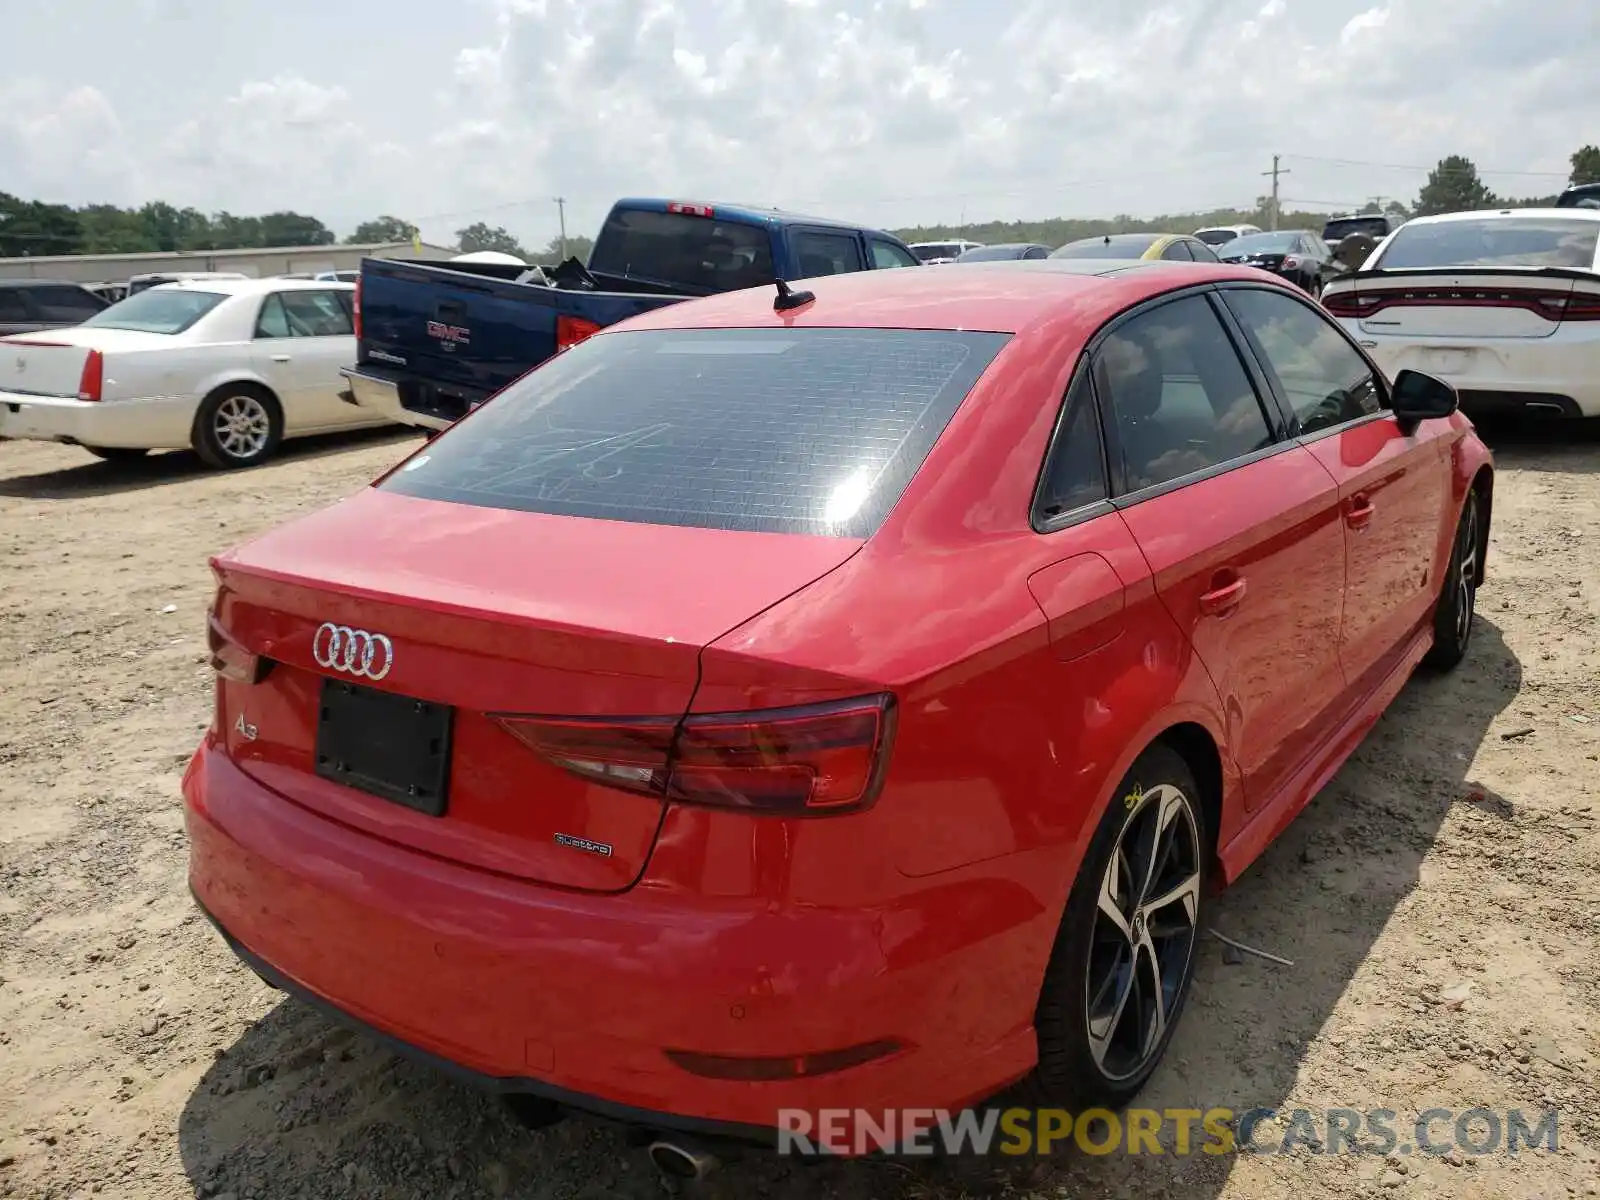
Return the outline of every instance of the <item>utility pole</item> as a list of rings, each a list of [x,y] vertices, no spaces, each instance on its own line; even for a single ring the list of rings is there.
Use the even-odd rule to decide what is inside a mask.
[[[564,208],[566,201],[564,197],[558,196],[553,199],[558,207],[558,211],[560,226],[560,251],[561,261],[565,261],[567,257],[567,243],[564,214]]]
[[[1271,176],[1272,181],[1271,198],[1269,216],[1269,228],[1274,231],[1278,229],[1279,217],[1279,177],[1283,174],[1292,173],[1287,169],[1279,169],[1280,156],[1274,153],[1272,169],[1261,174]]]

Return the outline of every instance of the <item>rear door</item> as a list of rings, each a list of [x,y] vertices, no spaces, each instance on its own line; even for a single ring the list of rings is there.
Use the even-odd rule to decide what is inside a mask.
[[[1345,689],[1338,655],[1339,601],[1344,585],[1344,550],[1336,486],[1305,449],[1289,439],[1263,382],[1250,368],[1227,329],[1210,288],[1138,308],[1107,330],[1094,351],[1119,507],[1149,563],[1160,597],[1207,669],[1223,700],[1231,749],[1244,775],[1247,805],[1253,810],[1267,801],[1330,731]]]
[[[1393,666],[1410,637],[1428,615],[1439,586],[1440,529],[1454,526],[1444,515],[1451,496],[1449,459],[1441,435],[1451,427],[1444,421],[1426,421],[1407,433],[1388,411],[1382,377],[1332,320],[1313,304],[1277,290],[1230,285],[1221,292],[1266,370],[1272,385],[1290,414],[1291,432],[1337,482],[1347,565],[1339,650],[1344,669],[1357,696],[1372,691]]]
[[[253,356],[258,370],[269,380],[283,402],[286,428],[293,430],[324,428],[361,420],[371,415],[338,399],[343,386],[340,368],[354,364],[356,351],[351,312],[335,290],[295,290],[269,293],[263,300],[256,323]]]

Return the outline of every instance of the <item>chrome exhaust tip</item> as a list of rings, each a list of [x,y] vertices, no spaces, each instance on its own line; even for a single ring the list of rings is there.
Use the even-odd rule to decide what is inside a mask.
[[[671,1178],[697,1181],[705,1179],[717,1166],[720,1161],[712,1154],[693,1144],[661,1138],[650,1143],[648,1151],[650,1159],[660,1173]]]

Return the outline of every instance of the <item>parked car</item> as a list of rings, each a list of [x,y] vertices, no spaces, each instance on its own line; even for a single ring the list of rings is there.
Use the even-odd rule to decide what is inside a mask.
[[[1567,208],[1467,212],[1415,218],[1397,231],[1359,271],[1331,282],[1324,294],[1324,304],[1391,375],[1406,369],[1425,369],[1451,382],[1460,392],[1463,409],[1474,414],[1514,413],[1551,417],[1600,416],[1600,210]]]
[[[1556,208],[1583,208],[1600,209],[1600,183],[1589,183],[1570,186],[1562,191],[1556,201]]]
[[[960,239],[945,241],[910,243],[909,247],[923,265],[940,265],[955,262],[966,252],[983,247],[982,243]]]
[[[133,275],[128,281],[124,296],[130,296],[151,288],[174,282],[201,282],[248,279],[245,274],[238,272],[167,271]]]
[[[1411,371],[1391,383],[1316,303],[1269,274],[1226,266],[1054,260],[947,272],[891,271],[817,280],[784,298],[766,287],[654,310],[556,355],[361,492],[218,556],[210,636],[217,681],[213,721],[183,777],[192,888],[199,905],[260,977],[422,1059],[523,1099],[527,1116],[588,1107],[655,1129],[760,1136],[782,1108],[960,1108],[1026,1076],[1040,1104],[1121,1108],[1156,1069],[1184,1009],[1215,884],[1235,880],[1352,752],[1421,661],[1449,668],[1468,652],[1490,514],[1492,460],[1444,383]]]
[[[1375,242],[1380,242],[1401,225],[1405,219],[1389,214],[1338,215],[1326,221],[1321,232],[1322,240],[1336,257],[1344,239],[1354,235],[1369,237]]]
[[[206,464],[220,468],[253,466],[270,457],[284,438],[383,423],[381,418],[344,401],[340,367],[354,355],[351,285],[274,279],[210,280],[148,288],[100,311],[76,327],[50,331],[48,340],[19,337],[0,339],[0,437],[73,443],[106,460],[133,459],[155,449],[192,447]]]
[[[1080,239],[1066,244],[1054,250],[1049,257],[1071,259],[1108,259],[1218,262],[1218,258],[1209,245],[1193,236],[1167,233],[1125,233]]]
[[[1047,258],[1050,253],[1050,246],[1034,243],[1007,243],[975,247],[962,253],[955,261],[961,263],[984,261],[1029,260]]]
[[[1194,231],[1194,236],[1214,249],[1224,245],[1239,237],[1255,234],[1262,232],[1259,227],[1251,224],[1239,224],[1235,225],[1208,227]]]
[[[433,263],[363,259],[357,310],[358,355],[346,374],[356,403],[389,420],[433,430],[444,428],[544,359],[625,318],[691,297],[834,273],[919,265],[911,249],[890,234],[845,223],[772,210],[648,199],[619,200],[602,227],[586,268],[574,259],[545,274],[518,261]],[[537,281],[547,273],[556,286]]]
[[[24,278],[12,280],[0,279],[0,336],[66,327],[77,324],[107,307],[106,300],[81,284],[65,281]]]
[[[1313,230],[1288,230],[1249,235],[1230,242],[1218,252],[1222,261],[1255,267],[1275,273],[1316,296],[1320,294],[1326,281],[1342,271],[1326,244]]]
[[[316,273],[313,278],[317,281],[323,282],[334,281],[353,284],[359,280],[359,270],[337,270]]]

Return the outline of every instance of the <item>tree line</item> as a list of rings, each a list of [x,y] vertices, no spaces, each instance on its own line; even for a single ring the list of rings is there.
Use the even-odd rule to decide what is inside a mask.
[[[209,214],[159,201],[128,209],[102,204],[80,207],[25,200],[0,191],[0,257],[195,251],[336,244],[336,235],[317,218],[290,210],[246,217],[224,212]],[[893,231],[907,241],[932,241],[959,236],[987,242],[1037,242],[1050,245],[1116,232],[1184,230],[1214,225],[1268,224],[1270,199],[1261,196],[1253,210],[1227,209],[1144,218],[1122,215],[1099,219],[1067,219],[918,226]],[[1556,195],[1516,198],[1499,197],[1482,182],[1475,164],[1463,155],[1441,158],[1410,207],[1393,200],[1382,208],[1372,202],[1360,211],[1405,217],[1486,208],[1548,206]],[[563,257],[561,238],[531,251],[504,228],[477,222],[456,231],[456,249],[463,252],[493,250],[513,254],[525,261],[552,263]],[[417,226],[401,218],[386,214],[360,223],[345,244],[397,243],[417,238]],[[1571,184],[1600,182],[1600,146],[1586,145],[1571,155]],[[1280,210],[1278,225],[1283,228],[1320,228],[1328,213]],[[593,243],[589,237],[567,237],[564,252],[586,260]]]

